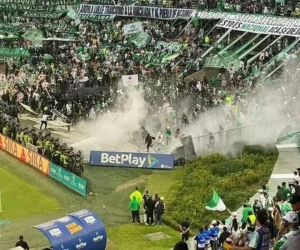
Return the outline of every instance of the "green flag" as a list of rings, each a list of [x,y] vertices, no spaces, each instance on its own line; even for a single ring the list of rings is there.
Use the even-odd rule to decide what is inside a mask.
[[[139,32],[137,33],[136,33],[130,36],[129,41],[129,42],[133,44],[138,48],[142,48],[146,47],[149,43],[151,39],[150,35],[145,32]]]
[[[32,41],[33,45],[37,46],[41,45],[44,38],[42,31],[38,29],[34,28],[29,28],[29,30],[28,28],[24,34],[23,33],[23,38],[26,40]]]
[[[213,196],[211,200],[205,207],[207,210],[218,211],[224,211],[226,210],[226,206],[216,191],[214,190]]]

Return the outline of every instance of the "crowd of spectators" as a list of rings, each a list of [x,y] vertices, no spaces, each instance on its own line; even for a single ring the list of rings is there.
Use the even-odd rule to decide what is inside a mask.
[[[247,202],[243,205],[242,215],[240,221],[238,214],[234,211],[228,220],[220,221],[214,220],[211,224],[199,229],[199,233],[194,238],[196,249],[201,250],[209,249],[216,250],[222,249],[227,250],[250,250],[254,249],[277,250],[297,250],[300,242],[300,231],[299,227],[300,223],[299,216],[300,192],[299,180],[295,180],[288,185],[284,182],[278,187],[278,191],[273,199],[269,196],[269,190],[265,185],[259,191],[259,198],[255,199],[253,203]],[[187,242],[191,240],[191,234],[190,230],[191,226],[187,218],[180,226],[182,234],[182,242],[177,244],[173,249],[188,249],[183,242]],[[295,172],[298,176],[298,171]]]

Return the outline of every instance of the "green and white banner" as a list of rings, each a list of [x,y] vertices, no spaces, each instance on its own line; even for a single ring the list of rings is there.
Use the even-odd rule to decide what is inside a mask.
[[[51,162],[50,165],[50,176],[54,179],[83,196],[87,196],[87,180],[80,177],[71,172],[70,172],[59,166]]]
[[[0,58],[7,57],[13,57],[17,58],[24,57],[29,57],[30,55],[29,51],[27,49],[19,48],[0,48]]]
[[[115,16],[116,15],[92,15],[94,14],[82,15],[80,14],[79,16],[80,20],[86,21],[84,20],[95,22],[105,22],[114,20]]]
[[[130,35],[138,32],[142,32],[144,31],[142,22],[133,22],[135,23],[131,23],[123,26],[123,31],[125,35]]]
[[[17,10],[28,11],[32,10],[49,11],[56,11],[59,9],[66,9],[67,6],[72,6],[80,4],[80,0],[0,0],[0,9],[7,10]]]
[[[158,49],[160,49],[167,52],[175,53],[180,52],[183,48],[184,47],[183,44],[175,43],[177,42],[169,42],[159,41],[156,46],[155,48]]]
[[[266,15],[258,14],[253,14],[235,13],[231,13],[212,11],[198,11],[197,16],[198,18],[203,19],[216,19],[216,20],[220,19],[224,19],[232,21],[236,21],[250,23],[265,25],[272,26],[276,26],[300,28],[300,20],[299,18],[283,17]]]
[[[25,17],[36,18],[42,18],[53,19],[57,19],[61,17],[65,12],[66,11],[54,12],[45,12],[35,11],[31,11],[29,12],[25,12],[24,15]]]
[[[32,5],[42,5],[46,6],[67,5],[75,5],[80,3],[80,0],[0,0],[0,4],[14,5],[15,4]]]
[[[217,25],[217,27],[220,27],[230,29],[247,32],[257,33],[262,34],[267,34],[276,35],[283,36],[281,35],[287,36],[300,37],[300,27],[287,27],[264,24],[262,24],[252,23],[244,21],[235,21],[226,19],[222,19]]]

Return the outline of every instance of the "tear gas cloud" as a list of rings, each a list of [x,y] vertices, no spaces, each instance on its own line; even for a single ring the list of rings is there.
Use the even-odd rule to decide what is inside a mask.
[[[192,135],[196,151],[199,153],[207,151],[209,140],[208,136],[202,136],[212,132],[215,138],[215,145],[214,150],[226,153],[235,151],[233,145],[238,142],[245,144],[274,145],[281,133],[287,126],[291,126],[295,132],[299,130],[299,115],[298,108],[300,104],[300,87],[299,83],[300,71],[300,64],[294,61],[288,61],[285,66],[282,73],[272,80],[268,79],[263,79],[258,82],[254,92],[246,96],[240,95],[241,100],[236,106],[223,105],[201,114],[196,122],[184,130],[185,134],[190,134]],[[220,125],[224,128],[225,133],[221,133]]]
[[[205,112],[201,113],[196,121],[190,122],[190,125],[182,129],[183,135],[192,135],[196,152],[200,154],[208,152],[207,147],[209,140],[208,132],[212,132],[214,136],[215,140],[213,151],[217,151],[226,153],[231,152],[235,143],[240,142],[247,144],[274,145],[280,133],[286,126],[291,125],[297,132],[299,121],[298,108],[300,105],[300,85],[298,84],[300,73],[300,65],[295,62],[287,62],[281,75],[277,75],[275,79],[267,83],[267,80],[262,80],[258,82],[254,92],[247,95],[240,95],[240,100],[237,105],[222,105]],[[78,140],[73,146],[87,153],[91,150],[138,151],[145,150],[142,138],[131,144],[133,135],[136,131],[140,131],[141,125],[145,125],[146,129],[153,135],[156,136],[158,131],[162,131],[167,126],[166,121],[170,115],[168,112],[169,107],[164,107],[149,118],[148,113],[149,108],[145,102],[142,88],[130,89],[127,94],[119,97],[117,102],[118,104],[116,110],[100,115],[95,121],[83,122],[75,127],[82,133],[78,136]],[[178,141],[172,141],[172,148],[168,148],[167,151],[171,151],[178,146]],[[173,129],[173,135],[178,124],[168,123]],[[188,101],[182,100],[183,105],[187,106],[182,108],[188,110]],[[162,125],[157,125],[155,119],[159,120]]]
[[[129,143],[134,132],[140,129],[140,125],[147,113],[147,106],[144,100],[142,90],[133,88],[126,92],[128,93],[118,97],[115,111],[107,112],[97,117],[97,120],[86,122],[81,122],[74,128],[82,134],[78,134],[77,141],[72,146],[81,150],[87,154],[91,150],[102,150],[127,151],[125,150],[136,151],[136,146]]]

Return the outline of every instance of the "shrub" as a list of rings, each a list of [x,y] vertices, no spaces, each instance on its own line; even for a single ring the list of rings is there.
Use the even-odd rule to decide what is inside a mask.
[[[205,205],[211,198],[213,188],[218,192],[229,209],[234,210],[241,206],[243,202],[251,197],[261,186],[267,182],[276,160],[277,156],[275,151],[268,151],[261,147],[254,146],[244,148],[241,158],[233,159],[220,154],[216,154],[195,160],[183,166],[184,170],[176,184],[171,187],[170,196],[170,203],[168,206],[168,214],[165,218],[169,224],[177,225],[182,222],[185,218],[189,218],[193,227],[197,229],[202,226],[211,222],[212,219],[225,219],[230,215],[225,212],[221,213],[205,210]]]

